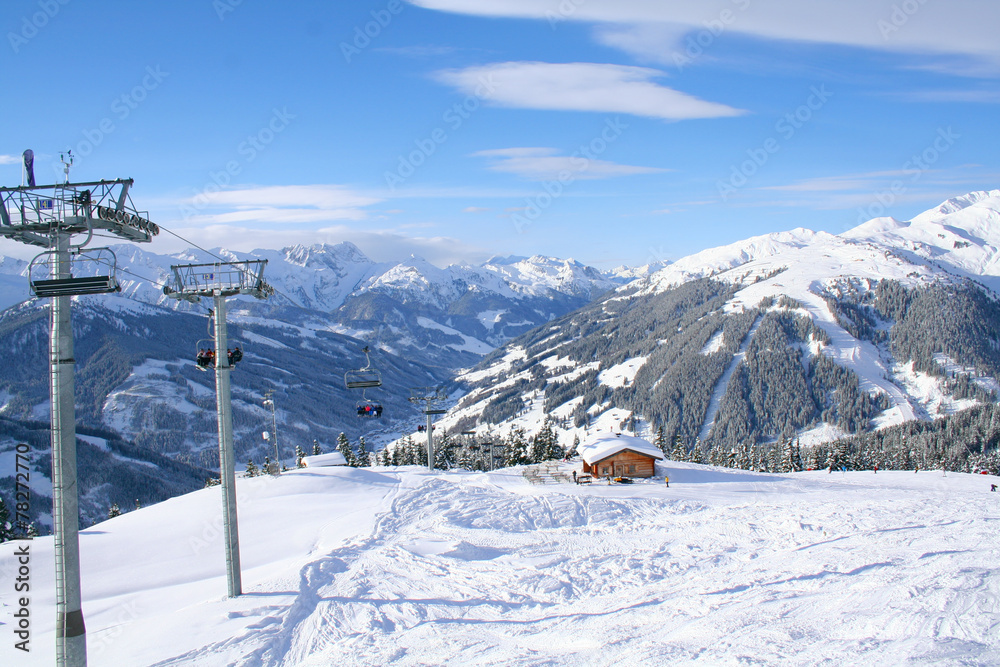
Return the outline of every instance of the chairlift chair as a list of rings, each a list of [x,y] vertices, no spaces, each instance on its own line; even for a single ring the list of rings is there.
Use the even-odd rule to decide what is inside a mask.
[[[47,251],[36,256],[29,265],[29,283],[32,294],[38,298],[100,294],[117,292],[121,289],[117,279],[117,259],[113,251],[108,248],[93,248],[74,252],[69,256],[69,277],[58,277],[58,270],[51,263],[57,251]]]
[[[357,403],[357,413],[359,417],[374,418],[380,418],[383,411],[383,407],[381,404],[373,402],[369,400],[365,400]]]
[[[200,339],[196,346],[196,361],[198,370],[207,371],[211,368],[215,368],[215,360],[216,348],[214,338]],[[231,368],[235,368],[238,363],[243,359],[245,346],[241,341],[231,341],[228,350],[229,354],[227,359]],[[207,351],[210,356],[203,355],[203,351]]]
[[[367,363],[364,368],[356,370],[350,370],[345,373],[345,384],[348,389],[364,389],[378,387],[382,384],[380,372],[371,367],[368,345],[362,349],[366,356]]]

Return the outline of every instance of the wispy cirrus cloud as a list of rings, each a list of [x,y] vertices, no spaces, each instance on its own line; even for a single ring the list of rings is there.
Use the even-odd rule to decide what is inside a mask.
[[[709,22],[719,20],[723,10],[729,9],[736,18],[725,23],[726,30],[762,39],[844,45],[888,51],[935,54],[961,54],[1000,63],[1000,40],[996,39],[996,26],[1000,24],[1000,3],[971,0],[902,3],[897,0],[839,0],[835,2],[803,2],[799,0],[774,0],[765,3],[748,0],[734,0],[730,3],[707,3],[702,0],[591,0],[573,3],[572,11],[560,11],[560,4],[551,0],[407,0],[412,4],[435,10],[488,17],[528,18],[552,22],[575,21],[616,26],[633,26],[632,35],[639,39],[652,33],[639,27],[657,24],[680,27],[689,31],[704,29]],[[612,37],[612,44],[633,52],[642,44],[619,40],[615,45]],[[618,29],[619,37],[628,33]]]
[[[719,103],[702,100],[686,93],[658,84],[653,80],[666,75],[657,69],[609,64],[589,63],[504,62],[436,72],[435,76],[439,81],[455,88],[464,94],[482,96],[491,104],[513,108],[542,110],[583,111],[626,114],[672,121],[688,119],[740,116],[744,111]]]
[[[0,154],[0,165],[16,164],[22,162],[22,156],[16,156],[12,155]]]
[[[559,155],[558,149],[545,147],[522,147],[479,151],[472,155],[491,159],[490,170],[511,173],[526,179],[540,181],[553,179],[558,180],[568,173],[575,180],[595,180],[629,175],[659,173],[666,171],[666,169],[618,164],[613,162],[574,155]]]
[[[345,185],[246,186],[211,192],[203,192],[180,202],[180,213],[185,220],[207,225],[216,224],[253,223],[312,223],[336,220],[363,220],[368,214],[366,207],[379,203],[382,199],[355,191]]]

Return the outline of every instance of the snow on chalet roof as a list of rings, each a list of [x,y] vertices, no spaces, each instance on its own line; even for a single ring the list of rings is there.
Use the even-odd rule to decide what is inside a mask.
[[[578,452],[586,463],[593,464],[626,449],[661,460],[665,458],[659,448],[644,439],[626,435],[617,435],[613,433],[602,433],[578,446]]]
[[[338,466],[346,466],[347,462],[343,454],[335,451],[330,453],[307,456],[303,457],[303,461],[307,467]]]

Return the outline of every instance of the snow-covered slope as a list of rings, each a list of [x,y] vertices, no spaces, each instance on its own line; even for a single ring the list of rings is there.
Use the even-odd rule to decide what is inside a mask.
[[[91,666],[326,665],[577,665],[690,664],[996,665],[1000,660],[996,631],[1000,610],[1000,572],[992,566],[1000,546],[1000,509],[988,487],[997,477],[934,472],[767,475],[669,462],[658,478],[629,485],[529,485],[516,468],[487,474],[428,472],[414,468],[319,468],[238,481],[243,596],[227,600],[219,488],[205,489],[117,517],[81,532],[82,587]],[[0,588],[1,664],[33,667],[53,664],[55,619],[51,536],[30,543],[31,653],[17,652],[11,632],[18,595],[10,585]],[[0,545],[0,580],[11,583],[17,571],[16,543]]]

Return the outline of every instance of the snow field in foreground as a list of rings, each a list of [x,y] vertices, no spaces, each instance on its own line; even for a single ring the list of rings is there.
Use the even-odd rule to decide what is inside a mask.
[[[488,473],[428,472],[418,468],[302,469],[274,478],[238,481],[244,596],[226,600],[219,487],[198,491],[99,524],[81,533],[84,607],[91,665],[563,665],[694,664],[997,665],[1000,661],[1000,576],[994,568],[1000,548],[1000,494],[988,491],[996,477],[934,472],[808,472],[776,476],[668,461],[669,489],[661,478],[628,485],[528,485],[517,468]],[[31,543],[32,653],[13,650],[14,544],[0,545],[0,665],[51,665],[54,660],[54,594],[51,538]]]

